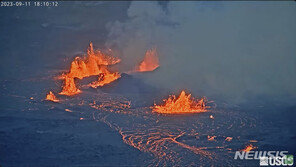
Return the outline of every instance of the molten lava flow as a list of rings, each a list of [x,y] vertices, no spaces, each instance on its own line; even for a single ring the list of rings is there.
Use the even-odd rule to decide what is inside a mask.
[[[75,84],[74,79],[75,78],[71,77],[65,76],[64,80],[64,84],[62,92],[61,92],[58,94],[67,95],[69,96],[77,94],[81,92],[82,91],[78,89]]]
[[[247,145],[243,150],[240,151],[248,152],[252,150],[258,148],[256,147],[251,144]]]
[[[62,92],[59,94],[68,95],[74,95],[81,92],[78,88],[77,90],[74,80],[75,78],[82,79],[86,77],[97,75],[100,75],[99,79],[100,80],[90,85],[93,87],[102,86],[111,82],[121,77],[119,73],[111,73],[108,68],[108,65],[112,65],[116,64],[120,62],[120,59],[110,56],[104,55],[101,51],[97,50],[94,50],[91,42],[87,51],[87,56],[82,58],[78,57],[76,57],[74,61],[71,64],[70,71],[67,73],[62,75],[60,78],[64,79],[65,81]]]
[[[98,81],[96,81],[90,84],[91,87],[96,88],[100,86],[103,86],[112,82],[116,80],[122,76],[117,72],[113,73],[107,72],[105,73],[104,73],[99,77]]]
[[[164,100],[165,104],[163,105],[158,105],[154,104],[153,108],[152,106],[153,111],[160,113],[172,114],[185,113],[193,113],[206,112],[208,107],[206,105],[206,99],[204,98],[201,99],[196,101],[193,99],[191,99],[191,94],[187,95],[186,95],[185,91],[182,91],[177,99],[174,95],[173,95],[166,100]]]
[[[135,70],[141,72],[149,71],[153,71],[157,68],[159,67],[159,63],[158,56],[156,49],[154,48],[155,49],[148,50],[145,55],[144,59],[138,66]]]
[[[59,102],[59,101],[56,97],[52,92],[51,90],[46,96],[46,100],[52,101],[55,102]]]
[[[217,136],[208,136],[208,141],[214,141],[216,137]]]
[[[229,142],[234,138],[232,137],[226,137],[225,141],[229,141]]]

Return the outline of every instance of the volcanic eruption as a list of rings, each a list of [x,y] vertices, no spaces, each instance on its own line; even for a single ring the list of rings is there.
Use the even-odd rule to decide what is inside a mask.
[[[152,48],[154,49],[147,50],[144,57],[143,62],[142,60],[139,64],[135,69],[135,71],[141,72],[152,71],[153,71],[159,67],[159,63],[158,54],[156,48]]]
[[[64,78],[64,85],[62,90],[59,94],[63,95],[67,95],[69,96],[74,95],[82,92],[81,91],[81,90],[77,88],[73,77],[70,77],[66,75]]]
[[[153,111],[160,113],[167,114],[174,114],[189,113],[193,113],[206,112],[209,107],[205,105],[207,101],[206,98],[201,98],[200,100],[196,100],[192,98],[191,99],[191,94],[186,95],[185,91],[182,91],[177,99],[175,95],[171,95],[168,99],[164,100],[163,99],[164,103],[163,105],[158,105],[154,104],[153,108],[152,106]]]
[[[95,50],[93,49],[93,45],[91,42],[87,51],[87,55],[81,58],[80,57],[76,57],[72,63],[69,72],[59,77],[63,79],[64,79],[64,84],[62,92],[60,92],[60,94],[69,96],[77,94],[81,92],[76,86],[75,82],[74,81],[75,78],[82,79],[86,77],[99,75],[98,80],[98,81],[89,84],[89,86],[96,88],[96,87],[105,85],[119,78],[120,78],[120,74],[117,72],[111,72],[108,68],[109,65],[113,65],[119,63],[121,60],[118,58],[107,55],[103,53],[99,50]]]
[[[84,93],[94,102],[86,103],[84,101],[75,103],[81,107],[85,107],[89,106],[93,109],[100,110],[99,115],[95,111],[92,118],[106,123],[111,128],[117,130],[122,135],[122,139],[125,143],[142,151],[149,152],[159,159],[159,162],[173,161],[178,157],[178,153],[173,150],[177,147],[194,154],[211,157],[211,153],[198,147],[193,146],[189,143],[181,142],[178,139],[192,134],[185,129],[174,129],[174,126],[168,129],[165,126],[159,125],[165,122],[158,119],[158,117],[150,117],[151,112],[150,108],[141,104],[136,100],[135,105],[133,96],[125,97],[124,93],[119,89],[127,90],[128,94],[142,93],[145,95],[154,91],[150,86],[141,82],[127,74],[122,74],[118,72],[111,72],[109,66],[119,63],[120,59],[105,54],[98,50],[94,50],[91,42],[85,55],[74,59],[68,72],[58,77],[64,80],[62,91],[58,94],[72,96],[82,92],[79,88],[76,83],[79,80],[87,81],[86,84],[79,82],[84,88],[85,86],[94,88],[101,87],[112,82],[115,84],[112,84],[100,90],[111,89],[118,93],[101,93],[89,91]],[[191,94],[187,94],[183,90],[177,98],[174,94],[168,98],[163,105],[158,105],[154,104],[152,108],[152,112],[156,112],[164,114],[199,113],[207,111],[206,99],[202,98],[198,100],[192,99]],[[153,71],[160,66],[156,49],[152,49],[147,51],[143,60],[134,71],[140,72]],[[124,115],[132,119],[114,120],[111,119],[110,114],[117,114],[116,116]],[[45,99],[56,102],[60,102],[51,91]],[[89,81],[91,76],[99,77],[96,81]],[[207,141],[215,141],[215,135]],[[64,110],[68,112],[74,112],[68,108]],[[133,122],[135,115],[138,123]],[[79,120],[84,120],[86,117],[80,117]],[[169,149],[168,144],[173,147]],[[120,78],[117,82],[113,82]],[[127,123],[131,126],[126,126]],[[131,87],[136,89],[130,89]],[[128,127],[134,127],[131,129]]]
[[[92,82],[89,86],[94,87],[92,88],[96,88],[100,86],[103,86],[112,82],[116,80],[122,76],[117,72],[112,73],[108,71],[107,71],[104,73],[100,74],[99,79],[98,77],[98,81],[96,81]]]
[[[46,100],[55,102],[59,102],[59,98],[58,100],[55,95],[54,95],[52,91],[50,91],[46,96]]]

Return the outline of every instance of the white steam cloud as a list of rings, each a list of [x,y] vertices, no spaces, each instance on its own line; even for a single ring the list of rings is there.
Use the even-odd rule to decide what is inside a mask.
[[[178,91],[182,89],[190,90],[194,95],[226,98],[238,103],[247,95],[296,97],[296,4],[292,2],[171,2],[160,4],[156,2],[132,2],[127,12],[128,19],[122,22],[117,21],[106,25],[110,31],[107,45],[119,51],[122,56],[122,71],[128,71],[143,58],[146,50],[153,47],[157,47],[160,57],[160,68],[147,79],[150,83]]]

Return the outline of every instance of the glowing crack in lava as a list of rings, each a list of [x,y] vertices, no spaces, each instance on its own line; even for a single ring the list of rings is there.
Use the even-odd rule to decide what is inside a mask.
[[[153,71],[159,67],[159,63],[158,54],[155,48],[147,51],[146,52],[145,56],[143,60],[144,61],[141,61],[139,65],[137,66],[139,67],[136,67],[135,71],[144,72],[149,71]]]
[[[259,132],[261,125],[257,128],[258,124],[257,119],[247,116],[243,113],[223,110],[215,110],[215,122],[209,118],[212,113],[181,115],[153,114],[149,106],[140,106],[131,99],[124,95],[89,91],[85,91],[83,97],[72,97],[71,101],[67,100],[63,101],[63,105],[67,106],[64,110],[67,112],[75,112],[79,108],[81,113],[86,114],[77,118],[82,121],[89,120],[92,112],[92,119],[96,121],[103,122],[122,137],[122,141],[132,147],[146,154],[139,154],[139,160],[150,166],[188,166],[188,164],[195,166],[201,165],[210,166],[214,166],[218,164],[222,166],[230,166],[234,164],[238,167],[241,162],[233,159],[233,154],[242,143],[248,143],[255,139],[246,137],[250,128]],[[247,134],[244,136],[238,136],[241,134]],[[190,95],[184,94],[187,98]],[[228,137],[231,132],[232,136]]]
[[[59,98],[58,100],[57,98],[53,93],[51,90],[46,96],[46,100],[55,102],[59,102]]]
[[[191,99],[191,94],[186,95],[185,91],[182,91],[177,99],[175,95],[170,96],[167,100],[164,100],[164,104],[162,105],[158,105],[154,104],[154,105],[152,108],[152,110],[159,113],[170,114],[189,113],[193,113],[206,112],[209,107],[207,106],[206,105],[206,98],[202,98],[199,100]]]
[[[74,81],[75,78],[82,79],[86,77],[98,75],[99,76],[98,81],[91,83],[89,86],[95,87],[102,86],[111,82],[119,78],[120,78],[120,74],[117,72],[113,73],[109,71],[108,67],[109,65],[113,65],[119,63],[121,60],[118,58],[103,54],[101,51],[93,49],[93,45],[91,42],[87,51],[87,56],[82,57],[84,58],[76,57],[75,59],[71,64],[71,65],[70,69],[68,73],[62,75],[60,78],[64,79],[64,84],[62,92],[60,94],[72,96],[81,92],[76,86],[75,82]]]
[[[252,150],[258,148],[256,147],[251,144],[247,145],[243,150],[240,151],[248,152]]]

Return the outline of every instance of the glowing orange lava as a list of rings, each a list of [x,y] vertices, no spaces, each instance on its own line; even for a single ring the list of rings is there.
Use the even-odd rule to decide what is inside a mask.
[[[193,113],[206,112],[209,107],[207,106],[206,105],[206,99],[204,98],[199,99],[201,100],[197,100],[191,99],[191,94],[186,95],[185,91],[182,91],[177,99],[175,95],[170,96],[167,100],[164,100],[164,104],[162,105],[158,105],[154,104],[153,108],[152,106],[153,111],[160,113],[170,114],[189,113]]]
[[[108,68],[109,65],[113,65],[119,63],[120,59],[110,56],[103,54],[101,51],[93,49],[93,45],[91,42],[87,51],[87,56],[82,57],[84,58],[76,57],[75,59],[71,64],[71,65],[70,69],[68,73],[62,75],[60,78],[64,79],[65,81],[62,92],[60,94],[72,96],[81,92],[76,86],[74,80],[75,78],[82,79],[86,77],[97,75],[99,75],[99,79],[98,81],[91,84],[90,86],[95,87],[102,86],[111,82],[119,78],[120,78],[120,74],[116,72],[114,73],[110,72]]]
[[[62,90],[59,94],[63,95],[67,95],[69,96],[74,95],[80,93],[81,93],[81,89],[80,91],[76,86],[75,81],[74,83],[74,78],[72,77],[70,77],[66,75],[64,78],[64,85]]]
[[[229,142],[234,138],[232,137],[226,137],[225,141],[229,141]]]
[[[46,96],[46,100],[55,102],[59,102],[59,101],[53,93],[51,90]]]
[[[156,49],[155,48],[147,51],[146,52],[144,59],[138,66],[139,67],[136,67],[135,71],[143,72],[148,71],[153,71],[157,68],[159,67],[159,63],[158,56]]]
[[[67,75],[71,77],[76,78],[83,79],[83,78],[95,75],[100,75],[98,74],[109,72],[107,66],[116,64],[120,62],[120,59],[110,56],[104,55],[101,51],[97,50],[93,51],[93,45],[91,42],[87,51],[87,57],[79,58],[81,57],[76,57],[74,61],[71,64],[70,72]]]
[[[116,80],[122,76],[117,72],[113,73],[107,72],[105,73],[104,73],[99,77],[98,81],[96,81],[90,84],[91,87],[96,88],[100,86],[103,86],[112,82]]]
[[[243,150],[240,151],[248,152],[252,150],[258,148],[256,147],[251,144],[247,145]]]

